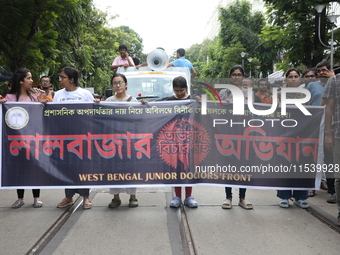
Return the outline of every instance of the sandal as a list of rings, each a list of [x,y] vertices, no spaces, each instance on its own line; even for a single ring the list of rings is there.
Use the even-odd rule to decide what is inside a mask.
[[[301,208],[305,209],[309,207],[309,203],[306,201],[301,199],[297,201],[293,201],[295,202],[293,203]]]
[[[178,197],[174,197],[172,201],[170,203],[170,207],[173,208],[178,208],[182,203],[181,199]]]
[[[314,197],[315,195],[315,190],[309,190],[308,195],[310,197]]]
[[[84,199],[84,203],[82,208],[85,210],[92,209],[92,202],[89,200],[88,199],[86,203]]]
[[[288,208],[289,207],[289,203],[288,199],[283,199],[279,202],[279,206],[282,208]]]
[[[33,207],[36,208],[41,208],[43,205],[42,201],[40,200],[34,200]]]
[[[136,198],[133,198],[129,199],[129,206],[130,208],[137,207],[138,207],[138,200]]]
[[[232,204],[231,200],[227,199],[223,201],[222,208],[225,209],[231,209],[232,208]]]
[[[58,202],[57,208],[64,208],[73,204],[73,200],[71,198],[71,203],[69,199],[70,198],[64,198],[59,204]]]
[[[242,201],[238,203],[238,205],[247,210],[249,210],[253,209],[253,207],[251,203],[245,200],[242,200]]]
[[[197,200],[196,202],[194,199],[195,198],[191,196],[187,198],[184,200],[184,205],[185,205],[191,208],[197,208],[198,206]]]
[[[12,207],[13,209],[17,209],[21,207],[25,204],[24,202],[20,200],[17,200],[13,203]]]
[[[121,200],[119,199],[112,199],[112,200],[108,205],[109,208],[116,208],[120,206],[121,204]]]
[[[326,181],[322,181],[320,185],[320,188],[324,190],[328,190],[328,186]]]

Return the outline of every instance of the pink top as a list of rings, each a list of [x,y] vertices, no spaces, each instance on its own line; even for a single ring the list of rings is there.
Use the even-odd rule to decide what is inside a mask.
[[[123,60],[121,56],[119,56],[115,58],[113,63],[111,64],[114,65],[120,65],[129,64],[128,60],[126,58],[124,59]],[[128,57],[132,65],[135,66],[132,58],[130,56]]]
[[[31,94],[32,98],[31,98],[28,96],[24,98],[21,98],[17,101],[20,102],[39,102],[37,96],[35,94]],[[5,98],[8,101],[16,102],[16,95],[14,94],[7,94]]]

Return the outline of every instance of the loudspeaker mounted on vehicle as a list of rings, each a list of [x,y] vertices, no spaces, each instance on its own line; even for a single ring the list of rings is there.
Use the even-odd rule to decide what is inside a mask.
[[[165,69],[168,66],[169,60],[168,56],[164,50],[159,49],[155,49],[148,54],[147,59],[148,66],[153,70],[157,70],[156,71]]]

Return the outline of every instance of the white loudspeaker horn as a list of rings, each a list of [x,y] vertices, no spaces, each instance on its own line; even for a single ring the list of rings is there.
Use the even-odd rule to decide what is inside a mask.
[[[164,50],[159,49],[155,49],[148,54],[147,59],[148,66],[153,70],[162,70],[166,68],[168,66],[169,60],[168,56]]]

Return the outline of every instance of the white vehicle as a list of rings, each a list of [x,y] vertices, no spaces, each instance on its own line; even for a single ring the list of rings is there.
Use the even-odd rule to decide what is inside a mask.
[[[134,97],[138,99],[145,99],[149,101],[159,101],[164,100],[169,97],[174,95],[172,84],[172,82],[175,77],[182,76],[187,79],[188,88],[188,92],[190,95],[190,72],[188,67],[167,67],[168,63],[168,58],[166,54],[163,50],[157,49],[149,54],[147,59],[148,65],[147,67],[142,67],[138,69],[134,67],[119,67],[116,73],[121,73],[125,75],[128,81],[128,89],[127,93]]]

